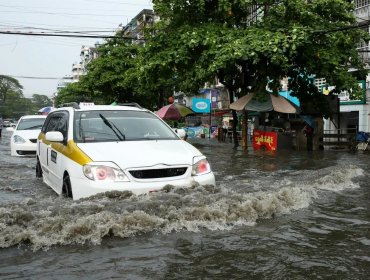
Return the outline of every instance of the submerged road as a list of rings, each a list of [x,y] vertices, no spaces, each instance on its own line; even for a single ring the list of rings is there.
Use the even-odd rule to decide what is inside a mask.
[[[232,145],[207,139],[189,140],[208,157],[216,176],[217,187],[180,188],[148,196],[134,196],[128,193],[114,193],[76,201],[60,197],[35,177],[35,158],[11,158],[9,144],[10,133],[5,131],[0,139],[0,279],[243,279],[367,279],[370,274],[370,182],[369,174],[370,154],[323,151],[310,153],[306,152],[280,151],[273,153],[233,150]]]

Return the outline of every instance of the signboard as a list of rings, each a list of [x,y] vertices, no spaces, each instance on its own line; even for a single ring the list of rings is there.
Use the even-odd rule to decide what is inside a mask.
[[[279,91],[279,95],[280,95],[284,97],[297,106],[300,106],[300,102],[298,98],[293,96],[291,96],[292,91],[288,91],[284,90],[286,91]]]
[[[210,113],[210,101],[209,99],[201,98],[193,98],[192,101],[192,110],[196,113]]]
[[[256,130],[254,130],[253,137],[253,149],[256,150],[264,149],[268,151],[275,151],[277,148],[277,133],[275,132],[271,132]]]
[[[185,129],[187,133],[188,138],[199,138],[201,134],[206,134],[205,131],[205,127],[201,126],[196,126],[198,127],[189,127],[185,128]]]
[[[216,109],[217,107],[217,102],[218,90],[216,89],[211,89],[210,94],[211,92],[211,105],[212,109]]]

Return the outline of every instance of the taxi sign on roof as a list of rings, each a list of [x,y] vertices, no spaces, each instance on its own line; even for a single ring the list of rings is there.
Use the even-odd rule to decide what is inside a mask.
[[[95,105],[93,102],[80,102],[79,105],[80,108],[87,108],[91,107]]]

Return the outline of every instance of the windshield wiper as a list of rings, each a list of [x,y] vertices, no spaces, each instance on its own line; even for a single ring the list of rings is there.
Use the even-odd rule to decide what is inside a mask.
[[[120,141],[124,141],[125,139],[125,135],[115,126],[113,122],[110,121],[101,114],[99,114],[100,117],[104,122],[115,134]]]

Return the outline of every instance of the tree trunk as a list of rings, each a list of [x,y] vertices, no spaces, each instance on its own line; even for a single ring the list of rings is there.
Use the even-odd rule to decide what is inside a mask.
[[[233,128],[232,126],[234,145],[234,149],[236,149],[239,145],[238,137],[237,136],[237,132],[236,127],[237,129],[238,118],[237,114],[235,110],[232,110],[233,120]]]
[[[232,130],[234,146],[233,148],[236,149],[239,145],[239,143],[237,135],[237,130],[236,130],[238,122],[238,118],[237,114],[235,110],[232,110],[233,122]],[[228,86],[229,98],[231,104],[234,100],[234,93],[232,88]]]
[[[243,150],[247,150],[248,148],[248,111],[246,110],[244,110],[243,113],[242,131],[242,144]]]

